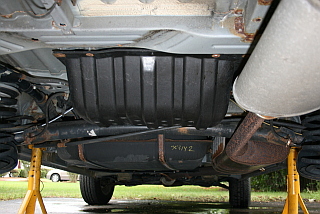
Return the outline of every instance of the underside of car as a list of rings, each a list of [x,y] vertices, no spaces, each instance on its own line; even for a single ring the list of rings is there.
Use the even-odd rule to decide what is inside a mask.
[[[250,194],[250,177],[285,168],[290,147],[300,148],[298,168],[301,175],[313,179],[320,179],[319,164],[320,106],[320,74],[319,70],[320,30],[318,23],[320,19],[320,4],[318,0],[137,0],[0,0],[0,123],[0,174],[15,168],[18,159],[30,160],[31,155],[30,144],[34,148],[44,148],[42,164],[81,174],[81,189],[85,199],[90,204],[105,204],[111,199],[114,185],[125,185],[158,184],[170,187],[183,185],[218,186],[229,188],[231,205],[241,207],[248,206]],[[95,185],[102,187],[98,190],[88,188]],[[223,182],[229,182],[229,187]]]

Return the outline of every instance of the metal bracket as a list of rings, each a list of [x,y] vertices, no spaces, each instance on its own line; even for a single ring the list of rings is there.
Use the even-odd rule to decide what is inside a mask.
[[[53,4],[57,3],[57,5],[52,11],[50,14],[53,20],[52,25],[55,28],[62,30],[63,34],[69,34],[67,35],[74,34],[72,30],[71,29],[73,26],[73,16],[69,16],[73,13],[66,13],[64,10],[70,8],[63,4],[67,4],[65,1],[43,0],[42,1],[44,5],[47,9],[51,7]]]
[[[170,170],[175,170],[175,169],[171,167],[167,164],[165,156],[164,141],[164,136],[163,134],[159,134],[158,137],[159,153],[159,160],[162,164],[165,167]]]

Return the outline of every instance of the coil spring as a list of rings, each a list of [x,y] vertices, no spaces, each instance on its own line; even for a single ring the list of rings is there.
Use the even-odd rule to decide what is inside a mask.
[[[304,145],[300,151],[299,153],[297,165],[298,170],[301,176],[311,179],[320,180],[320,145]]]
[[[7,142],[1,142],[0,145],[0,174],[7,172],[13,169],[14,169],[18,162],[18,156],[17,147],[12,140]],[[0,141],[4,141],[7,139],[2,136],[1,137]]]
[[[7,128],[12,127],[16,125],[15,123],[17,114],[17,110],[16,106],[17,102],[17,97],[21,93],[19,93],[18,89],[10,85],[2,83],[0,83],[0,128]]]
[[[302,120],[302,125],[306,128],[302,132],[303,136],[305,140],[299,153],[298,160],[298,165],[297,163],[298,170],[301,176],[311,179],[320,180],[320,144],[319,146],[320,138],[320,111],[316,111],[305,116]]]
[[[320,111],[316,111],[307,115],[302,121],[302,125],[306,127],[307,128],[303,131],[303,135],[305,138],[305,142],[313,142],[320,141]]]
[[[16,88],[8,84],[0,83],[0,129],[5,130],[16,125],[17,108],[16,107],[17,101],[17,97],[20,93]],[[0,132],[0,174],[12,170],[16,166],[18,158],[17,147],[13,141],[13,137],[10,133]]]

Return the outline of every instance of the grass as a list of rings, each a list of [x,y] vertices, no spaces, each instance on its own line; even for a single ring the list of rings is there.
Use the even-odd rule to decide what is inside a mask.
[[[152,199],[161,200],[169,200],[188,201],[211,202],[228,202],[228,191],[224,190],[220,188],[213,187],[207,188],[195,186],[169,187],[141,185],[143,186],[129,187],[117,186],[114,194],[114,198],[119,199],[143,199],[148,200]],[[286,192],[252,192],[252,201],[258,202],[281,201],[285,201],[287,194]],[[320,192],[303,192],[301,194],[303,199],[315,199],[316,201],[320,201]]]
[[[78,183],[70,183],[64,182],[54,183],[48,180],[44,179],[41,179],[45,181],[40,184],[40,188],[43,189],[41,193],[43,197],[61,197],[80,198],[81,196]],[[9,200],[18,198],[22,198],[25,196],[27,189],[28,182],[24,181],[0,181],[0,200]]]
[[[228,202],[228,191],[222,190],[216,187],[206,188],[194,186],[188,186],[165,188],[167,187],[159,186],[142,185],[133,187],[117,186],[114,193],[113,199],[130,199],[153,200],[170,200],[189,201],[212,202]],[[43,185],[41,184],[41,188],[44,184],[44,187],[41,193],[43,197],[58,197],[81,198],[79,183],[72,183],[64,182],[54,183],[43,178]],[[24,197],[27,189],[27,182],[19,181],[0,181],[0,200],[10,200]],[[262,202],[273,201],[284,201],[286,197],[286,192],[252,192],[252,201],[258,201]],[[303,192],[301,196],[305,199],[315,199],[316,201],[320,201],[320,192]]]
[[[146,185],[141,186],[130,187],[118,186],[116,187],[114,197],[118,199],[128,199],[159,200],[165,200],[188,201],[196,201],[209,202],[217,201],[215,202],[222,201],[227,201],[228,197],[228,191],[222,191],[215,187],[207,188],[200,187],[196,186],[169,187],[165,187],[158,185],[154,186]]]

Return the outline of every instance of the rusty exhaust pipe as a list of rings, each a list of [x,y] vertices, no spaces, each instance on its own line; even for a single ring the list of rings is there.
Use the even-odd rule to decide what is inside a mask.
[[[253,135],[263,123],[264,119],[260,117],[253,113],[249,112],[245,118],[237,129],[228,143],[226,150],[227,154],[232,160],[238,156],[242,156],[244,153],[246,149],[245,147],[247,146],[249,141]]]
[[[237,174],[249,173],[267,165],[278,163],[284,161],[287,157],[289,150],[285,145],[279,145],[268,142],[253,141],[252,138],[256,132],[261,126],[264,121],[264,119],[254,113],[249,112],[237,129],[227,144],[225,150],[217,157],[213,161],[213,168],[220,173]]]
[[[251,166],[257,165],[268,164],[272,164],[280,162],[285,160],[289,152],[288,148],[284,145],[276,145],[272,143],[255,141],[250,140],[254,134],[261,126],[264,121],[263,118],[253,113],[249,112],[245,118],[237,129],[228,143],[226,147],[226,155],[234,162]]]

